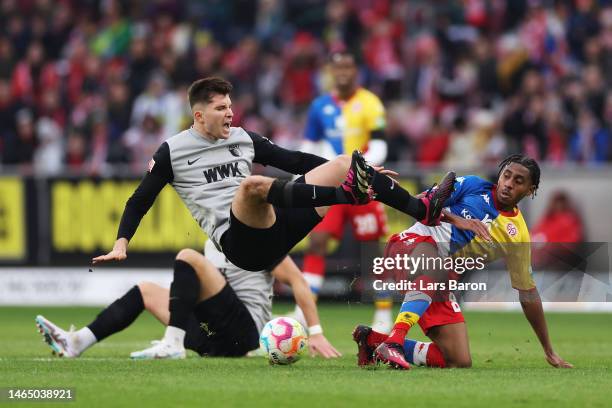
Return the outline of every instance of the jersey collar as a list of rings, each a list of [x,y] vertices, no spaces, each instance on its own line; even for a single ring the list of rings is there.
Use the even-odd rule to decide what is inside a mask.
[[[500,206],[497,201],[496,197],[496,193],[497,185],[493,185],[492,190],[492,195],[495,209],[502,215],[505,216],[510,217],[514,217],[518,215],[519,211],[518,207],[516,207],[511,211],[507,211],[501,210]]]
[[[192,135],[196,136],[197,138],[209,143],[214,144],[215,144],[221,139],[214,140],[210,140],[210,139],[206,137],[194,128],[193,125],[189,128],[189,130]]]
[[[330,93],[332,99],[336,105],[341,106],[342,106],[350,102],[356,95],[359,91],[361,87],[357,87],[355,90],[348,98],[344,99],[340,99],[337,93],[334,91]]]

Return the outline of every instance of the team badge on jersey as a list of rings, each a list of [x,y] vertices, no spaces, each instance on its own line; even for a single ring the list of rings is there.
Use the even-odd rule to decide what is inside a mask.
[[[516,236],[518,232],[518,230],[514,224],[510,222],[506,225],[506,227],[507,233],[512,237]]]
[[[233,145],[229,145],[228,148],[230,152],[234,157],[238,157],[242,156],[242,152],[238,144],[231,144]]]
[[[155,164],[155,160],[153,159],[151,159],[148,163],[147,167],[147,171],[150,173],[151,173]]]

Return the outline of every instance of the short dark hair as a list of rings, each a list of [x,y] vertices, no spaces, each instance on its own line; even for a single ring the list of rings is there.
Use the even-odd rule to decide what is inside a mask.
[[[534,159],[524,155],[520,154],[514,154],[505,158],[499,165],[499,170],[497,176],[498,180],[502,172],[506,166],[512,163],[516,163],[523,166],[528,169],[530,175],[531,183],[535,186],[534,195],[539,187],[540,180],[540,176],[541,172],[538,163]]]
[[[213,94],[227,95],[232,91],[233,87],[229,81],[219,77],[209,77],[200,79],[192,83],[188,89],[188,94],[190,106],[193,107],[197,103],[208,103],[211,101]]]

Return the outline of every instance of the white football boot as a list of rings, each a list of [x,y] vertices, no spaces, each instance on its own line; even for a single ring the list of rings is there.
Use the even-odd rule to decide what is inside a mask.
[[[184,346],[162,340],[155,340],[151,342],[152,346],[143,350],[130,353],[130,359],[140,360],[163,359],[186,359],[186,352]]]
[[[54,354],[60,357],[69,358],[75,358],[80,356],[79,336],[75,335],[74,326],[71,326],[69,331],[66,331],[40,315],[35,318],[36,325],[39,331],[43,336],[43,341],[47,343],[51,348]]]

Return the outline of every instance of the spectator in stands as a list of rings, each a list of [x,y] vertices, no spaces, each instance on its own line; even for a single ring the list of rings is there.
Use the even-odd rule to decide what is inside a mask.
[[[534,245],[532,254],[534,267],[541,268],[550,268],[567,267],[567,263],[571,260],[566,254],[577,248],[578,244],[584,241],[584,227],[579,212],[571,201],[567,193],[563,191],[557,191],[551,195],[547,208],[542,217],[531,230],[531,238]]]
[[[64,155],[71,168],[86,172],[129,160],[128,154],[115,144],[128,131],[127,115],[133,115],[136,127],[148,113],[155,115],[166,136],[183,127],[178,101],[184,97],[184,84],[214,74],[230,77],[235,86],[236,125],[242,120],[270,128],[269,135],[282,135],[283,142],[294,143],[304,118],[304,106],[326,86],[321,56],[338,49],[347,49],[359,55],[363,84],[377,92],[387,104],[406,108],[389,128],[400,151],[391,152],[389,159],[419,157],[422,162],[437,162],[445,149],[442,134],[452,126],[433,126],[433,119],[447,112],[466,112],[465,134],[477,134],[477,123],[468,118],[483,108],[494,115],[497,126],[490,141],[506,142],[509,150],[527,153],[559,164],[569,159],[584,163],[612,161],[610,89],[612,78],[612,4],[603,0],[550,1],[532,0],[425,2],[348,0],[311,2],[266,0],[255,2],[142,2],[102,1],[93,10],[88,2],[67,0],[59,2],[3,2],[0,24],[0,145],[4,162],[21,163],[24,155],[6,148],[23,145],[16,136],[17,110],[29,108],[33,127],[42,116],[52,119],[59,127]],[[148,84],[161,84],[160,78],[164,78],[161,94],[152,96]],[[73,164],[82,161],[66,157],[85,157],[85,166]],[[8,95],[4,81],[11,83]],[[153,107],[164,114],[151,113]]]

